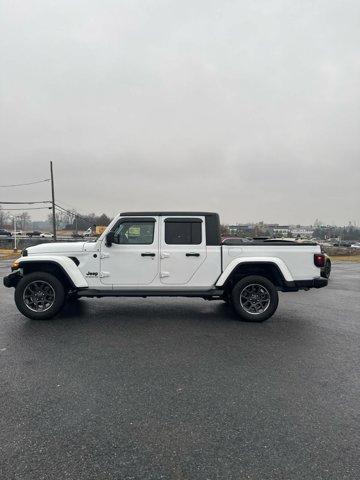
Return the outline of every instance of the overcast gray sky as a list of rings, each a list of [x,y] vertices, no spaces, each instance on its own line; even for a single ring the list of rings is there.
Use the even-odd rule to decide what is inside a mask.
[[[342,224],[350,220],[360,221],[360,0],[188,0],[0,0],[1,160],[0,185],[48,177],[48,161],[53,159],[56,176],[56,197],[60,205],[77,207],[80,212],[105,212],[112,215],[121,210],[156,209],[202,209],[219,211],[225,222],[261,220],[285,223],[312,223],[317,216],[325,222]],[[0,190],[0,200],[40,200],[49,198],[48,184],[38,186]]]

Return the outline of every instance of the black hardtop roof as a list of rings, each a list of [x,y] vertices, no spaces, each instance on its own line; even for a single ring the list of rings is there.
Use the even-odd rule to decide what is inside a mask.
[[[150,211],[152,212],[146,211],[147,212],[142,211],[144,212],[124,212],[120,213],[120,216],[218,216],[218,214],[214,212],[207,212],[179,211]]]

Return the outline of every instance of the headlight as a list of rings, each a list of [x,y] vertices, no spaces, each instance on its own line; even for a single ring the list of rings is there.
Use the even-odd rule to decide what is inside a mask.
[[[12,271],[19,269],[19,262],[20,261],[16,260],[12,263],[11,268]]]

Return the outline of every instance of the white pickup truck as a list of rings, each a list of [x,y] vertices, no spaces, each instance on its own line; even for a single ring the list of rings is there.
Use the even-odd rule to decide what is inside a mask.
[[[95,242],[47,243],[27,248],[12,266],[13,272],[3,279],[5,287],[15,287],[15,302],[20,312],[31,319],[43,320],[52,318],[61,310],[65,302],[79,297],[93,297],[126,296],[130,297],[169,296],[198,297],[208,300],[222,300],[231,304],[241,320],[260,322],[272,317],[278,305],[278,291],[288,292],[327,286],[327,279],[321,277],[321,269],[324,265],[325,259],[318,244],[276,240],[257,240],[245,242],[234,239],[221,241],[219,216],[215,213],[201,212],[126,212],[118,215]]]

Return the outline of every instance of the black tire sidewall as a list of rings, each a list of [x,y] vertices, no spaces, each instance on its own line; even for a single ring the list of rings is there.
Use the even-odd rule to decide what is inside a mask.
[[[266,320],[272,316],[275,312],[277,308],[278,304],[278,294],[276,286],[268,279],[266,277],[254,275],[255,276],[248,276],[241,279],[237,282],[232,290],[231,294],[232,304],[235,311],[243,321],[254,322],[262,322]],[[260,314],[251,314],[244,310],[240,302],[240,293],[245,287],[251,283],[255,283],[264,286],[268,291],[270,295],[270,304],[266,311]]]
[[[45,272],[34,272],[26,275],[20,280],[16,287],[14,296],[16,305],[19,311],[28,318],[34,320],[47,320],[52,318],[60,311],[64,304],[65,298],[65,290],[61,282],[52,274]],[[55,292],[55,300],[52,306],[44,312],[35,312],[27,307],[23,300],[23,292],[28,284],[37,280],[44,280],[52,286]]]
[[[327,260],[325,265],[321,272],[321,277],[329,279],[331,272],[331,261],[329,260]]]
[[[329,278],[331,273],[331,261],[329,260],[327,260],[325,266],[326,278]]]
[[[81,299],[80,298],[77,294],[73,293],[69,293],[66,297],[66,302],[73,303],[77,302]]]

